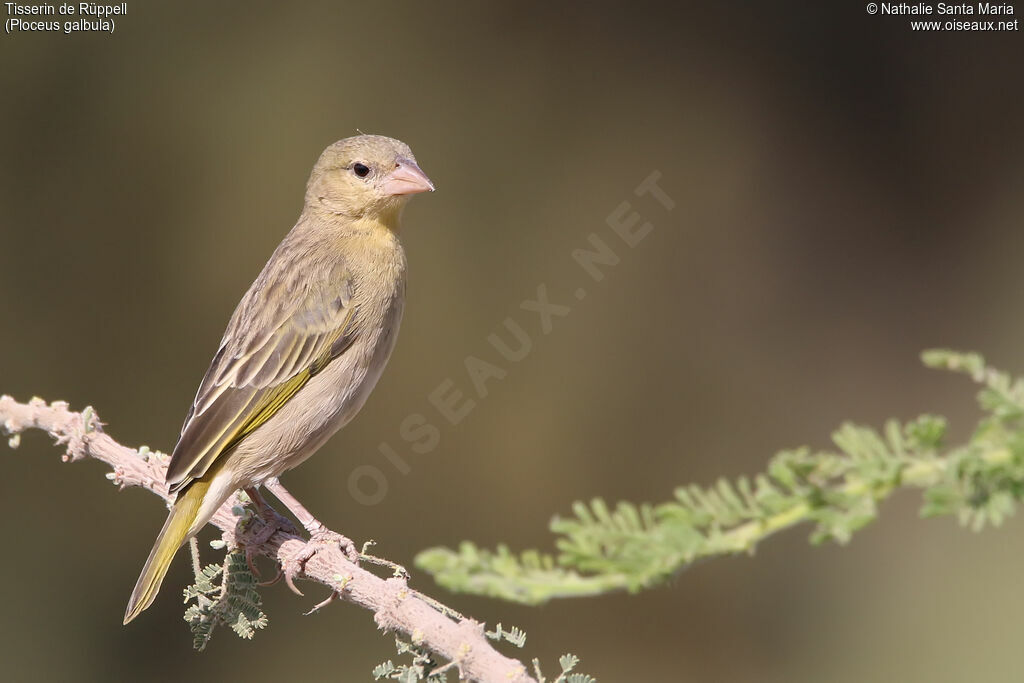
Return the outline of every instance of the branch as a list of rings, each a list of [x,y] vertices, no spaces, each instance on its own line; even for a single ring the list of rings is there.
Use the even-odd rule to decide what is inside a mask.
[[[464,679],[486,682],[517,683],[535,682],[522,663],[499,653],[486,638],[483,624],[467,618],[447,616],[457,613],[409,588],[404,577],[381,578],[350,561],[339,548],[322,547],[307,561],[298,577],[321,583],[342,599],[371,611],[379,629],[403,633],[415,645],[433,652],[451,662]],[[153,492],[169,503],[171,499],[164,482],[168,456],[143,449],[136,450],[120,445],[103,431],[102,424],[90,406],[80,413],[70,411],[66,402],[47,403],[36,397],[24,405],[7,396],[0,396],[0,423],[10,437],[10,447],[17,447],[22,431],[33,428],[45,431],[66,448],[65,463],[92,457],[109,465],[114,471],[107,476],[121,487],[138,486]],[[306,539],[278,530],[262,544],[246,546],[250,552],[270,558],[283,567],[292,565],[305,548]],[[221,530],[229,546],[234,546],[239,519],[232,510],[240,501],[235,496],[220,508],[210,523]]]
[[[832,435],[836,449],[816,452],[806,447],[777,453],[763,474],[731,482],[723,479],[711,487],[689,486],[677,488],[674,500],[655,505],[620,502],[613,510],[601,499],[573,504],[573,517],[552,520],[558,555],[530,550],[516,554],[503,545],[491,551],[465,541],[458,549],[434,548],[421,552],[415,562],[448,589],[535,605],[556,598],[591,596],[619,590],[634,592],[661,584],[700,559],[753,552],[760,542],[779,532],[807,522],[815,525],[810,541],[847,543],[855,532],[876,518],[879,504],[899,490],[923,490],[922,517],[952,515],[977,531],[987,524],[998,525],[1024,497],[1024,381],[987,367],[981,355],[929,350],[923,357],[926,366],[962,372],[984,386],[978,398],[985,414],[968,442],[953,448],[942,445],[947,423],[941,418],[925,415],[904,424],[891,419],[882,430],[846,423]]]

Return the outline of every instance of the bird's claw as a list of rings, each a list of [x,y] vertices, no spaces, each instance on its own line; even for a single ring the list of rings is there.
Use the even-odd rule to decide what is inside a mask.
[[[260,553],[256,550],[269,540],[276,532],[280,531],[287,534],[298,535],[299,531],[291,521],[278,513],[268,506],[264,507],[258,507],[256,516],[246,526],[243,532],[238,538],[239,543],[244,549],[248,567],[255,577],[260,578],[261,574],[254,563],[254,558]],[[278,576],[271,580],[268,584],[276,583],[280,578],[280,569]],[[259,523],[254,522],[259,519]]]
[[[286,583],[292,591],[301,596],[304,594],[294,585],[294,580],[300,576],[304,570],[306,563],[318,552],[327,547],[338,547],[352,563],[358,564],[360,555],[351,539],[322,527],[312,532],[310,538],[300,552],[283,563],[283,573]]]
[[[258,587],[268,587],[273,585],[280,581],[284,574],[280,566],[277,566],[277,571],[276,575],[272,579],[265,581],[258,582]],[[255,571],[255,568],[251,563],[249,567]],[[261,575],[257,572],[254,574],[258,577]],[[248,554],[247,559],[248,561]]]

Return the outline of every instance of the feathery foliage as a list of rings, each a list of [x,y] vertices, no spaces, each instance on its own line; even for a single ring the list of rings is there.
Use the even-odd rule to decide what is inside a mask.
[[[561,674],[550,683],[596,683],[597,679],[585,674],[573,671],[580,661],[578,657],[572,654],[566,654],[559,658],[559,662],[561,669]],[[539,683],[548,683],[547,679],[542,674],[538,660],[534,658],[533,662],[535,675]]]
[[[185,603],[195,600],[185,611],[184,618],[189,624],[193,634],[195,650],[202,651],[209,642],[216,626],[227,625],[241,638],[250,639],[255,635],[255,630],[266,628],[268,620],[261,608],[262,601],[256,589],[257,581],[249,568],[244,551],[228,552],[223,565],[210,565],[195,573],[195,583],[183,590]]]
[[[429,652],[400,638],[396,638],[396,647],[399,655],[410,655],[414,659],[411,665],[396,665],[389,659],[373,669],[372,674],[375,680],[396,680],[405,683],[416,683],[421,680],[430,683],[442,683],[448,680],[446,675],[456,667],[457,661],[439,665]],[[561,672],[558,677],[549,682],[542,673],[539,660],[533,659],[534,674],[538,683],[596,683],[597,679],[585,674],[574,671],[580,660],[574,654],[566,654],[559,658]],[[499,641],[504,639],[520,648],[525,645],[526,635],[521,629],[514,627],[505,631],[499,623],[494,632],[484,632],[489,639]]]
[[[925,365],[964,373],[983,386],[978,399],[984,415],[967,444],[943,449],[946,420],[927,414],[904,424],[892,419],[880,430],[846,423],[832,435],[835,450],[819,451],[804,448],[782,451],[770,460],[766,471],[751,478],[742,477],[733,482],[722,479],[709,488],[692,485],[677,488],[673,500],[658,504],[618,503],[613,509],[600,499],[573,504],[573,517],[553,519],[550,527],[556,538],[557,555],[531,550],[515,554],[503,545],[492,551],[464,541],[457,550],[434,548],[422,552],[415,562],[449,589],[535,605],[555,598],[594,595],[616,590],[638,591],[659,584],[701,558],[753,552],[758,543],[774,533],[805,522],[813,524],[811,543],[848,542],[853,533],[876,518],[879,502],[901,488],[923,489],[922,517],[954,515],[966,526],[978,530],[989,524],[998,525],[1024,496],[1024,381],[989,368],[979,354],[934,350],[922,354]]]
[[[395,665],[390,659],[373,669],[372,674],[375,680],[395,680],[404,683],[416,683],[420,681],[426,681],[430,683],[442,683],[447,681],[448,666],[441,666],[430,652],[400,638],[395,638],[396,650],[400,656],[412,656],[412,664],[404,665]]]
[[[495,631],[491,632],[485,632],[486,637],[499,642],[505,640],[519,648],[524,648],[526,641],[526,632],[514,626],[508,630],[504,630],[500,621],[496,626]]]

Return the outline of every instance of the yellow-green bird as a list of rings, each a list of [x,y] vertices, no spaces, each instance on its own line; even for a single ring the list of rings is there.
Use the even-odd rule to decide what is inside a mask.
[[[238,489],[276,483],[276,477],[300,464],[358,413],[379,378],[394,347],[403,310],[406,281],[406,259],[397,235],[403,209],[411,195],[435,189],[406,144],[384,136],[360,135],[335,142],[324,151],[312,170],[301,215],[238,305],[190,409],[168,467],[165,481],[177,496],[131,596],[123,621],[126,625],[153,602],[175,552],[210,520],[218,508]],[[322,527],[311,517],[300,520],[311,530]]]

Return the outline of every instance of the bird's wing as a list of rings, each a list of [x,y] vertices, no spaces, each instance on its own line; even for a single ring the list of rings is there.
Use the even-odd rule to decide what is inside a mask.
[[[175,490],[204,475],[213,463],[280,410],[308,381],[354,342],[357,326],[351,276],[341,265],[319,286],[311,286],[296,268],[286,275],[283,268],[275,269],[273,259],[242,300],[232,317],[218,351],[200,386],[169,464],[165,481]]]

